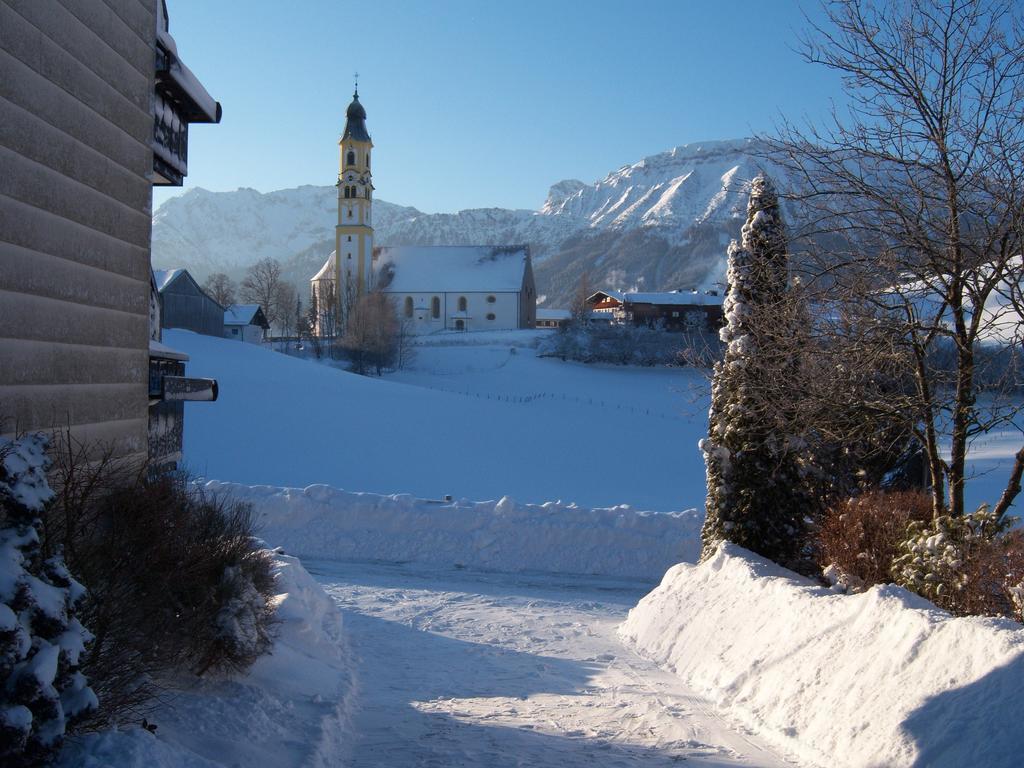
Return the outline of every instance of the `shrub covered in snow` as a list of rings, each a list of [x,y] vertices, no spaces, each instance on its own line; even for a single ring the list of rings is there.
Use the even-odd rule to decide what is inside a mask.
[[[958,518],[947,514],[922,522],[914,522],[910,526],[899,556],[893,563],[893,575],[896,582],[934,602],[954,615],[985,615],[1021,617],[1021,586],[1024,582],[1024,539],[1019,531],[1011,530],[1016,518],[998,518],[986,505],[973,513]]]
[[[182,673],[204,674],[209,670],[244,670],[271,644],[273,582],[270,555],[255,538],[250,508],[226,498],[212,499],[191,491],[184,477],[148,478],[122,471],[111,462],[85,463],[82,455],[67,451],[58,456],[57,496],[49,513],[51,535],[64,546],[69,564],[89,590],[82,611],[96,637],[84,666],[100,696],[102,707],[89,722],[94,727],[140,717],[149,710],[156,692],[175,683]]]
[[[78,668],[91,637],[75,614],[86,592],[72,576],[59,556],[46,557],[40,545],[42,529],[40,514],[53,495],[46,479],[48,441],[43,435],[32,435],[13,441],[0,437],[0,761],[6,766],[36,765],[60,747],[69,722],[98,707],[97,697]]]

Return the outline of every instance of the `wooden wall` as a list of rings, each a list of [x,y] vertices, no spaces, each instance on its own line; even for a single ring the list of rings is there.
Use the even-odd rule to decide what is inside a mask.
[[[150,147],[157,0],[0,0],[0,420],[0,433],[70,426],[81,441],[113,445],[119,454],[146,454],[147,386],[152,151]]]

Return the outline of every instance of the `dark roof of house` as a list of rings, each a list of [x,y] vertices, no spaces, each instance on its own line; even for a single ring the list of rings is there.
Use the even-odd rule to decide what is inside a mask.
[[[357,141],[372,141],[365,126],[366,112],[358,97],[358,90],[353,94],[353,100],[347,108],[345,130],[344,128],[343,138],[350,138]]]
[[[261,327],[265,329],[270,329],[260,304],[232,304],[225,310],[224,317],[224,325],[253,325]]]

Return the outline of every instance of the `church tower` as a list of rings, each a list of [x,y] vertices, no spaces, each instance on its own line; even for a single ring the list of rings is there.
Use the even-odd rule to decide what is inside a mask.
[[[357,86],[352,101],[347,109],[345,128],[339,143],[340,155],[338,182],[338,219],[336,229],[336,266],[335,277],[339,298],[344,305],[348,300],[371,289],[373,240],[371,152],[373,145],[365,124],[366,112],[359,100]]]

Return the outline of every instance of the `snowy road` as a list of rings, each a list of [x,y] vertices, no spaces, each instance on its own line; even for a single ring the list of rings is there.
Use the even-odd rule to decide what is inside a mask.
[[[717,717],[707,701],[687,690],[678,679],[635,655],[616,640],[615,629],[645,590],[633,584],[591,578],[426,571],[412,566],[352,564],[312,561],[305,564],[342,608],[357,661],[358,690],[351,761],[353,768],[423,766],[541,767],[698,765],[703,766],[781,766],[792,765]]]

